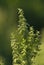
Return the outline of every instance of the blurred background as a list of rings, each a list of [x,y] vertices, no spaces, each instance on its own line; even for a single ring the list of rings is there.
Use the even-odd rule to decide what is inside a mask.
[[[27,20],[27,23],[29,23],[29,25],[34,26],[35,30],[37,30],[41,31],[41,34],[44,41],[44,0],[0,0],[0,55],[4,56],[5,57],[7,61],[7,65],[12,65],[12,61],[11,58],[12,60],[11,49],[10,44],[7,38],[8,37],[7,32],[9,29],[13,29],[11,28],[15,26],[15,30],[17,26],[17,8],[22,8],[24,12],[24,15]],[[44,42],[43,41],[43,43],[44,43]],[[42,55],[41,54],[41,56],[42,56]]]

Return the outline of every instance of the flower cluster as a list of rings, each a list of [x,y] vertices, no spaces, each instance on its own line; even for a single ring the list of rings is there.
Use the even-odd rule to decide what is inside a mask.
[[[25,17],[24,16],[23,10],[19,8],[18,9],[19,21],[18,20],[19,25],[18,23],[18,27],[15,34],[15,32],[12,32],[11,35],[10,40],[11,38],[10,42],[11,40],[11,44],[13,59],[12,57],[13,61],[13,65],[31,65],[33,61],[33,59],[36,55],[39,49],[40,41],[40,34],[38,30],[35,34],[34,29],[33,27],[29,27],[29,31],[28,28]]]

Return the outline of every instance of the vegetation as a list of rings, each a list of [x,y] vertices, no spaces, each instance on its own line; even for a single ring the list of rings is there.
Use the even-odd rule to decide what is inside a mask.
[[[11,64],[16,65],[31,65],[33,63],[34,59],[36,56],[39,50],[39,45],[41,44],[40,41],[40,35],[39,31],[34,32],[36,31],[34,30],[33,26],[29,26],[26,22],[26,20],[24,16],[24,13],[22,9],[18,8],[18,15],[19,19],[18,23],[18,27],[15,34],[15,31],[12,32],[10,36],[11,45],[12,51],[12,56],[13,54],[12,60],[13,58],[13,63]]]
[[[6,64],[5,57],[4,59],[1,55],[0,58],[0,65],[6,65]]]
[[[41,37],[42,40],[42,44],[40,49],[42,49],[39,53],[41,54],[37,55],[39,50],[40,40],[40,35],[39,31],[35,31],[35,29],[40,30],[42,32],[42,27],[44,29],[44,0],[27,0],[29,1],[25,0],[0,0],[0,56],[1,54],[0,60],[0,64],[3,65],[12,65],[12,58],[13,60],[13,64],[17,64],[18,65],[18,64],[23,65],[21,64],[32,65],[30,64],[34,65],[32,64],[37,65],[44,65],[44,30],[43,32],[42,34],[41,32],[42,38]],[[19,19],[18,23],[17,23],[16,20],[17,13],[16,15],[16,10],[18,7],[23,8],[21,9],[18,9],[18,16],[17,21],[19,17]],[[11,34],[11,43],[10,42],[9,43],[10,39],[8,39],[8,34],[9,34],[12,29],[13,31]],[[3,62],[3,61],[5,57],[6,61]],[[25,12],[25,16],[24,18],[24,13]],[[22,9],[25,11],[23,12]],[[18,28],[17,27],[17,25],[18,24]],[[26,21],[27,18],[27,23]],[[16,27],[17,29],[17,30],[16,31]],[[7,62],[6,64],[4,63]],[[31,24],[31,28],[30,26]],[[10,43],[11,45],[10,47]],[[12,51],[11,50],[12,47]],[[12,54],[10,53],[12,52]],[[25,18],[26,17],[26,20]],[[27,24],[28,23],[30,24]]]

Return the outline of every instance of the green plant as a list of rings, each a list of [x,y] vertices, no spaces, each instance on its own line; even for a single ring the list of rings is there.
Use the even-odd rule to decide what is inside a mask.
[[[19,19],[18,24],[19,22],[18,27],[15,34],[14,30],[11,34],[10,38],[11,40],[10,39],[11,43],[12,52],[13,58],[12,56],[13,61],[13,65],[31,65],[35,57],[39,50],[40,40],[40,35],[39,31],[37,31],[35,32],[33,27],[31,27],[33,26],[29,27],[29,31],[28,28],[25,17],[24,18],[24,13],[22,9],[18,8],[18,13]]]

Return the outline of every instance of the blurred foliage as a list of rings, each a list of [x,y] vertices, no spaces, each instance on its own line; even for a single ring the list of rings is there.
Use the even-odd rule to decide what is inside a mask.
[[[16,12],[15,14],[17,7],[18,9],[18,7],[23,9],[25,13],[25,17],[27,18],[29,24],[34,26],[36,28],[34,29],[39,29],[40,30],[43,26],[44,28],[44,1],[42,0],[21,0],[23,1],[19,0],[0,0],[0,5],[4,5],[2,6],[8,8],[8,18],[9,20],[7,21],[11,22],[15,22],[16,24],[15,20],[16,22]],[[12,26],[12,23],[11,24]]]
[[[0,65],[6,65],[6,62],[4,57],[0,56]]]

